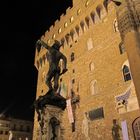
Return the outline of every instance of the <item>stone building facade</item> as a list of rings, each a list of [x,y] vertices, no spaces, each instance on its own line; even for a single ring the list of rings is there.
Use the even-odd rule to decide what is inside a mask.
[[[32,140],[33,124],[32,122],[25,120],[16,119],[12,118],[7,118],[3,117],[5,118],[0,118],[0,140],[9,140],[10,135],[12,138],[12,140]]]
[[[132,76],[124,41],[118,29],[118,23],[115,5],[111,2],[107,4],[106,1],[100,0],[73,0],[73,6],[68,8],[65,15],[61,15],[59,20],[57,20],[41,38],[43,40],[50,46],[53,44],[53,40],[56,39],[60,41],[64,41],[64,46],[60,51],[66,55],[68,62],[68,72],[60,77],[62,89],[61,95],[67,99],[71,99],[72,116],[70,116],[67,109],[64,111],[62,121],[64,132],[64,140],[112,140],[114,136],[123,139],[129,138],[129,140],[140,139],[140,113],[138,100]],[[35,56],[35,65],[38,70],[37,97],[46,93],[48,89],[45,83],[45,77],[47,73],[48,66],[46,54],[46,49],[42,48],[39,50],[36,49]],[[37,115],[35,111],[33,140],[38,140],[39,130],[39,125],[37,121]],[[140,9],[140,4],[139,0],[132,1],[133,3],[137,2],[137,9]],[[78,98],[78,102],[74,101]],[[140,24],[140,17],[138,21]]]

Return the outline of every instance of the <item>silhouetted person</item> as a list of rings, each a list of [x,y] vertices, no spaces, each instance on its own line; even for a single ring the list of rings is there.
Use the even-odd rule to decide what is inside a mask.
[[[121,127],[117,124],[117,120],[115,119],[113,119],[112,133],[113,140],[121,140],[120,137],[119,130],[121,130]]]
[[[48,50],[47,54],[47,58],[49,63],[49,68],[46,78],[46,83],[49,88],[49,90],[55,89],[53,90],[56,92],[58,88],[58,84],[59,76],[62,74],[66,72],[67,70],[66,66],[67,64],[67,60],[65,56],[60,52],[60,47],[64,44],[62,43],[61,45],[59,41],[55,40],[54,44],[51,47],[49,46],[44,42],[40,40],[38,40],[36,46],[37,44],[37,48],[40,48],[42,46]],[[61,70],[59,64],[60,59],[64,60],[63,61],[63,69],[61,74],[60,73]],[[54,87],[52,87],[52,83],[51,82],[52,78],[54,78]]]

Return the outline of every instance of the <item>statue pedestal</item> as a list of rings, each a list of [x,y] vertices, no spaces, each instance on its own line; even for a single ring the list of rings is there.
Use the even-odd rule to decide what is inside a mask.
[[[40,126],[39,133],[39,140],[63,140],[63,130],[61,124],[63,111],[66,107],[66,99],[59,95],[60,94],[55,94],[55,93],[52,89],[45,94],[46,95],[41,96],[36,100],[34,105],[35,105],[36,112],[38,113],[38,121]]]
[[[41,117],[41,121],[43,125],[42,130],[42,134],[40,140],[63,140],[63,129],[61,125],[63,110],[61,108],[54,106],[50,105],[46,105],[42,111]]]

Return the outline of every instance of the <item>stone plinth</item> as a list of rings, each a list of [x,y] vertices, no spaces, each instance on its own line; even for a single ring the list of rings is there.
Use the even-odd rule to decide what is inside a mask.
[[[40,140],[63,140],[63,129],[61,125],[61,122],[63,111],[62,109],[56,106],[48,105],[46,105],[42,111],[41,118],[41,122],[42,126],[41,124],[42,128],[39,130],[42,131],[40,136]]]
[[[45,95],[41,96],[36,100],[34,104],[35,106],[36,111],[38,115],[39,128],[38,132],[39,140],[63,140],[63,131],[61,124],[61,120],[63,111],[66,107],[66,99],[61,96],[62,95],[56,94],[53,90],[49,90]]]

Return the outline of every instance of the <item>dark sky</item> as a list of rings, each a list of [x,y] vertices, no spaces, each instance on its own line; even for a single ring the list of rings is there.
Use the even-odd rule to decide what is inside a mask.
[[[0,82],[0,113],[4,113],[9,116],[24,119],[33,120],[34,109],[32,105],[35,98],[36,93],[37,71],[34,65],[35,43],[38,38],[53,24],[55,20],[59,18],[62,13],[65,13],[66,8],[72,5],[71,0],[10,0],[5,2],[3,6],[1,5],[3,9],[2,11],[1,30],[2,39],[1,37],[0,56],[1,64],[0,69],[1,73]]]

